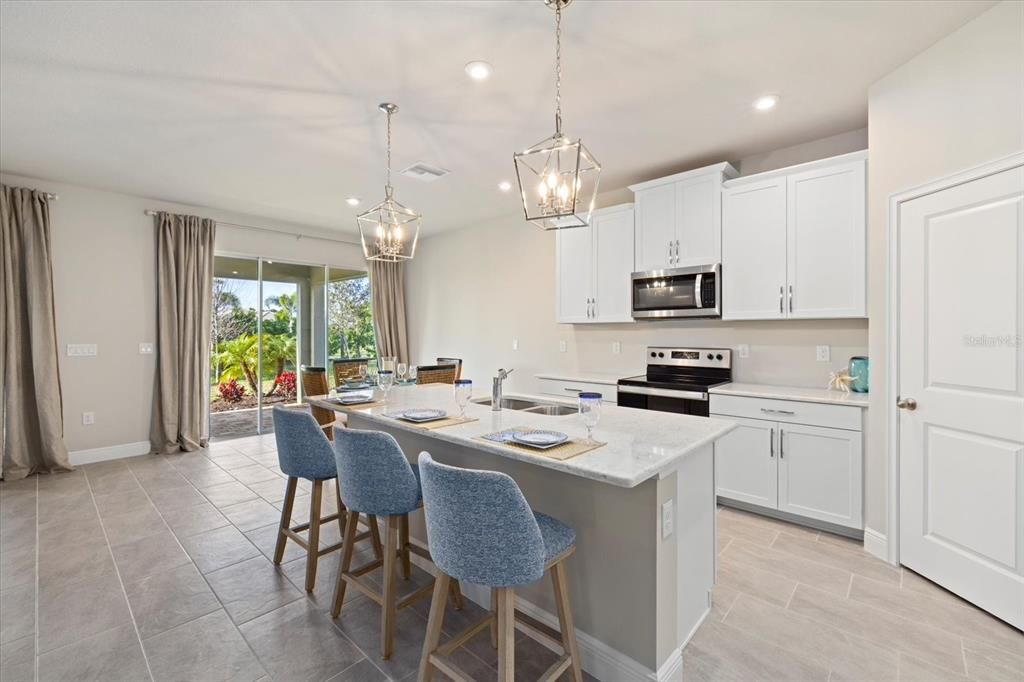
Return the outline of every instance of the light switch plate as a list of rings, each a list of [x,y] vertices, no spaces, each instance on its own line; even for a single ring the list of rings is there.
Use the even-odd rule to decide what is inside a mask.
[[[67,356],[71,357],[92,356],[96,356],[98,352],[98,348],[96,344],[67,344]]]
[[[674,505],[673,500],[669,500],[662,505],[662,540],[669,538],[672,534],[674,529]]]
[[[93,425],[95,422],[95,412],[82,412],[82,425]]]
[[[822,362],[830,362],[830,346],[826,345],[820,345],[816,347],[816,357],[817,361]]]
[[[519,347],[519,342],[517,338],[512,339],[512,349],[513,351],[517,351]]]
[[[566,341],[562,340],[560,341],[559,342],[559,352],[563,353],[567,352],[567,345]]]
[[[749,358],[750,352],[750,348],[748,344],[739,344],[738,349],[738,354],[740,358]]]
[[[612,354],[621,354],[621,343],[617,341],[613,341],[611,345],[611,350]]]
[[[154,354],[154,343],[139,343],[139,354]]]

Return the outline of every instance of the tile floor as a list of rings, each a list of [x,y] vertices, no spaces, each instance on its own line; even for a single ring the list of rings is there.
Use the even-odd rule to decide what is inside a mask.
[[[161,457],[149,456],[83,466],[71,473],[0,484],[0,681],[63,680],[301,680],[364,681],[414,679],[426,623],[427,601],[400,614],[395,658],[385,662],[378,656],[379,608],[351,589],[341,619],[333,622],[328,614],[338,554],[322,558],[315,592],[303,592],[304,555],[292,545],[281,568],[270,562],[284,486],[271,435],[213,443],[206,452]],[[864,681],[1024,680],[1024,636],[910,572],[894,568],[865,554],[858,545],[837,537],[724,508],[720,512],[720,560],[714,610],[685,651],[684,672],[686,680],[775,680]],[[494,653],[484,632],[456,660],[477,679],[495,679]],[[523,636],[517,646],[518,677],[535,680],[556,655]],[[450,634],[481,611],[469,602],[465,614],[451,613],[445,625]],[[308,493],[297,498],[293,522],[308,518]],[[321,531],[324,546],[339,539],[336,525]],[[430,578],[418,569],[407,587],[410,592]]]

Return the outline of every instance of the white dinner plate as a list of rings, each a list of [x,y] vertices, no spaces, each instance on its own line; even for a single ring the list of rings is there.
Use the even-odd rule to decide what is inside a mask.
[[[446,418],[448,416],[446,410],[434,409],[415,409],[411,410],[407,410],[401,413],[400,418],[412,422],[428,422]]]
[[[530,432],[516,432],[512,434],[512,440],[517,443],[543,449],[551,448],[566,442],[570,439],[566,434],[555,431],[532,431]]]

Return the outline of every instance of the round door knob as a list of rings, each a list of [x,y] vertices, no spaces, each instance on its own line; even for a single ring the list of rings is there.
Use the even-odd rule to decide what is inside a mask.
[[[897,405],[900,409],[904,409],[910,411],[916,410],[917,406],[917,401],[912,398],[906,398],[897,400]]]

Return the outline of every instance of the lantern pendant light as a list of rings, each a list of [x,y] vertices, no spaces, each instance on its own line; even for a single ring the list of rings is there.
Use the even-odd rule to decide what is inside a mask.
[[[543,0],[555,13],[555,135],[513,155],[526,220],[545,230],[552,230],[588,226],[596,199],[601,167],[578,138],[574,140],[563,134],[561,112],[561,12],[573,0]]]
[[[378,205],[356,216],[365,258],[371,261],[399,262],[413,258],[417,244],[421,220],[420,216],[394,199],[391,183],[391,118],[398,110],[398,106],[391,103],[381,103],[378,108],[386,114],[386,147],[387,151],[386,166],[385,200]]]

